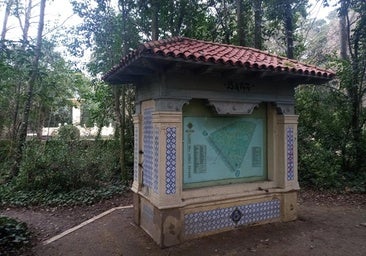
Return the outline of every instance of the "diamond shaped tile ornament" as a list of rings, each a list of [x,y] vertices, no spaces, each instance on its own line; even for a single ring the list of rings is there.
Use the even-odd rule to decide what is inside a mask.
[[[246,225],[280,218],[280,205],[281,203],[279,199],[274,199],[267,201],[241,205],[234,207],[221,208],[205,211],[190,213],[184,215],[184,232],[187,237],[207,232],[230,228],[241,225]]]
[[[237,208],[232,212],[231,216],[230,216],[232,221],[236,224],[239,222],[242,216],[242,212]]]
[[[166,130],[166,183],[166,188],[165,190],[168,195],[177,193],[176,192],[176,127],[168,127]]]
[[[287,180],[290,181],[294,180],[294,135],[293,128],[287,128],[286,130],[286,134],[287,152]]]

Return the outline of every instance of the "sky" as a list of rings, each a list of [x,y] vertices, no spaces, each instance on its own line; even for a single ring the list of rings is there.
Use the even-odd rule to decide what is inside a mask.
[[[335,5],[337,1],[335,0],[331,0],[329,1],[330,5],[329,7],[324,7],[322,3],[321,2],[323,1],[315,0],[309,0],[309,2],[312,6],[309,11],[310,11],[310,17],[320,19],[325,19],[331,11],[335,9],[334,5]]]
[[[58,36],[62,27],[70,27],[76,25],[82,21],[80,17],[73,13],[71,3],[67,0],[48,0],[46,6],[46,10],[44,34],[49,38],[53,38]],[[338,1],[334,0],[330,0],[330,5],[332,6],[326,8],[322,6],[321,1],[313,0],[308,0],[312,6],[309,11],[310,11],[310,18],[322,19],[326,18],[329,12],[334,9],[333,5]],[[21,38],[21,33],[18,22],[14,17],[9,19],[8,25],[10,29],[7,34],[7,39],[17,40]],[[38,16],[35,14],[38,12],[38,8],[35,8],[32,22],[33,22],[29,33],[31,38],[36,38],[36,33],[38,20]],[[2,5],[0,8],[0,29],[2,26],[5,9]],[[57,49],[63,54],[67,55],[66,48],[61,46]],[[64,56],[67,58],[71,58],[71,56]]]
[[[81,22],[81,19],[76,16],[78,15],[73,15],[72,7],[69,1],[57,0],[52,1],[47,1],[46,5],[45,14],[45,34],[52,34],[52,31],[56,31],[53,29],[61,25],[69,26],[78,22]],[[17,19],[11,16],[8,21],[8,27],[7,38],[15,40],[19,39],[21,36],[21,32],[19,28],[19,23]],[[37,7],[35,7],[32,12],[32,23],[30,27],[30,36],[34,38],[36,34],[38,19],[39,18],[37,14],[39,12]],[[2,5],[0,8],[0,23],[2,27],[4,17],[5,9]]]
[[[47,24],[45,28],[46,33],[49,34],[55,33],[55,28],[61,25],[68,27],[76,24],[81,22],[81,19],[77,15],[73,14],[72,7],[69,1],[65,0],[55,0],[51,1],[47,1],[46,10],[45,24]],[[326,18],[329,12],[335,8],[333,7],[323,7],[319,0],[309,0],[312,6],[310,9],[310,17],[315,18]],[[8,37],[12,39],[16,39],[20,36],[20,32],[17,28],[18,22],[13,18],[9,20],[9,22],[13,28],[8,31]],[[1,7],[0,12],[0,20],[2,25],[5,8]],[[36,34],[36,26],[32,26],[31,36]],[[338,1],[334,0],[330,0],[332,6],[334,4]],[[37,17],[34,17],[33,22],[37,23]],[[36,9],[34,12],[38,11]]]

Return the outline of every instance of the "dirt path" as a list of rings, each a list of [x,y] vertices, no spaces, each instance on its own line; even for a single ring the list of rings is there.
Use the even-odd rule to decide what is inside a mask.
[[[309,191],[301,192],[299,202],[300,206],[298,220],[290,223],[277,223],[259,226],[242,228],[237,230],[187,242],[181,245],[163,250],[159,248],[139,229],[131,224],[131,218],[132,211],[115,212],[105,219],[106,223],[96,223],[85,228],[84,232],[89,229],[95,229],[95,233],[102,230],[109,237],[134,234],[134,239],[124,241],[124,245],[120,247],[117,242],[107,248],[112,247],[124,254],[115,254],[111,251],[104,255],[201,255],[250,255],[366,255],[366,195],[337,195],[316,193]],[[37,242],[42,241],[80,223],[85,220],[100,213],[105,210],[122,204],[126,205],[131,203],[130,197],[121,197],[94,205],[93,206],[55,209],[15,209],[1,210],[0,214],[15,217],[28,223],[38,236]],[[93,255],[101,245],[95,243],[89,249],[83,246],[84,253],[59,254],[61,255]],[[61,246],[62,242],[56,243],[47,249],[43,255],[50,255],[57,246]],[[70,234],[68,242],[62,245],[70,246],[71,253],[75,238]],[[113,223],[117,221],[122,225],[114,231]],[[87,240],[93,239],[93,232],[89,230]],[[110,225],[107,234],[102,227],[106,225]],[[114,239],[107,239],[105,243],[109,243]]]
[[[20,208],[14,208],[0,209],[0,215],[3,215],[14,218],[27,223],[29,227],[35,236],[36,240],[35,243],[38,243],[56,235],[81,223],[97,215],[114,207],[122,205],[128,205],[132,204],[132,193],[127,193],[126,195],[118,196],[92,205],[67,207],[42,207]]]

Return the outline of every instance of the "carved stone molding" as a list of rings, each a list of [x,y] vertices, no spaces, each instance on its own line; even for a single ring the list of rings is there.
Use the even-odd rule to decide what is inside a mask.
[[[275,102],[275,106],[277,107],[277,112],[278,114],[289,115],[293,115],[295,114],[294,103],[286,102],[287,103],[279,102]]]
[[[156,110],[159,111],[180,112],[182,112],[183,105],[190,102],[188,101],[191,99],[157,99],[156,102]]]
[[[248,114],[252,114],[253,111],[255,107],[258,107],[259,102],[254,103],[240,102],[235,102],[219,100],[213,100],[209,100],[210,105],[214,106],[215,109],[218,114],[230,114],[239,115]]]

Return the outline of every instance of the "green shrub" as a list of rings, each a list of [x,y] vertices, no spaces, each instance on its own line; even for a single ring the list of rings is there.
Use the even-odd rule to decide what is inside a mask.
[[[323,147],[320,142],[312,141],[303,141],[299,145],[299,160],[298,164],[299,174],[299,180],[302,186],[306,186],[319,188],[324,189],[340,189],[343,185],[340,178],[341,168],[341,158],[334,152]]]
[[[111,140],[89,141],[75,141],[53,140],[45,142],[37,140],[27,141],[27,147],[25,148],[23,160],[20,167],[20,172],[15,181],[16,188],[20,190],[46,190],[54,192],[71,191],[85,187],[97,188],[105,184],[119,179],[119,148],[118,141]],[[128,163],[129,168],[132,169],[132,163]]]
[[[7,217],[0,216],[0,255],[19,255],[19,253],[30,245],[30,232],[29,232],[26,224]]]
[[[9,156],[10,152],[10,150],[12,142],[9,140],[0,140],[0,162],[3,162],[7,160]]]
[[[57,138],[67,141],[72,140],[79,140],[80,138],[80,130],[76,127],[72,125],[63,125],[65,126],[61,126],[58,130],[58,134]]]
[[[11,168],[11,146],[12,142],[9,140],[0,140],[0,184],[4,183],[4,181],[8,178],[10,173],[9,172]]]
[[[366,192],[366,158],[363,158],[363,165],[358,168],[354,168],[356,162],[357,150],[362,150],[359,152],[366,152],[366,135],[364,131],[361,141],[352,141],[352,131],[350,128],[351,117],[349,104],[345,95],[336,90],[329,89],[328,87],[309,86],[299,86],[296,91],[296,108],[299,115],[298,136],[298,160],[299,180],[302,186],[307,186],[319,189],[330,189],[340,191]],[[356,143],[363,146],[358,148]]]
[[[0,205],[6,206],[7,205],[22,206],[31,205],[59,205],[82,204],[94,202],[124,192],[126,182],[121,182],[119,159],[120,148],[118,140],[72,140],[56,139],[45,141],[35,139],[27,141],[23,151],[23,157],[20,166],[19,174],[8,183],[4,182],[6,176],[9,172],[12,162],[8,159],[0,164],[1,169],[0,176]],[[130,180],[132,177],[132,168],[133,162],[132,147],[128,152],[126,157],[129,176]]]

